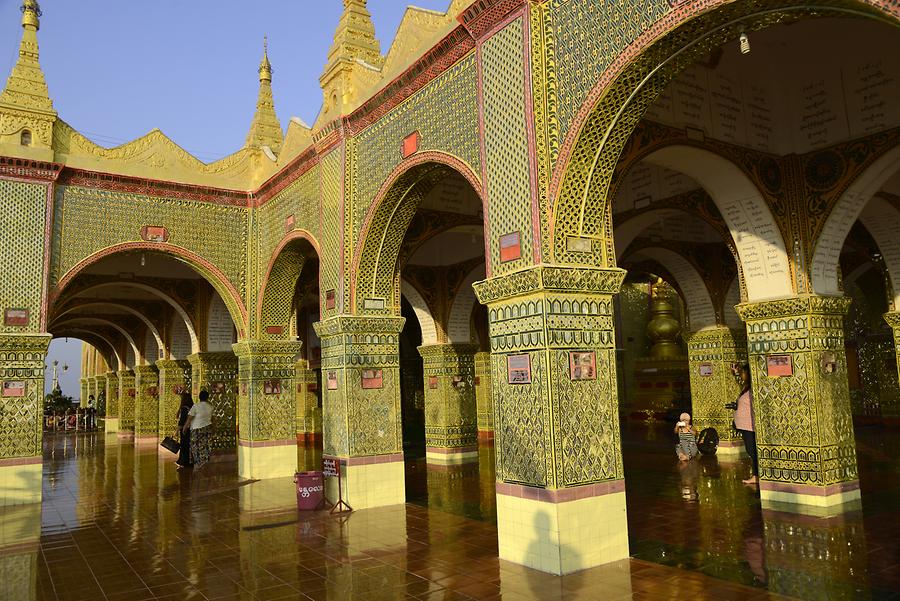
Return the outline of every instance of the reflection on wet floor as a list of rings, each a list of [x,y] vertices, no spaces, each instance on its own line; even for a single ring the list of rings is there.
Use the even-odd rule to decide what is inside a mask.
[[[708,458],[680,469],[665,434],[629,426],[623,432],[632,559],[559,579],[497,559],[492,448],[483,447],[477,464],[439,469],[414,459],[407,464],[408,505],[355,512],[346,520],[323,513],[297,513],[291,478],[249,483],[238,481],[233,460],[210,464],[200,475],[176,471],[170,457],[98,434],[58,435],[45,439],[44,504],[0,509],[0,600],[293,599],[752,599],[782,598],[765,591],[807,599],[900,599],[900,481],[900,433],[874,429],[857,432],[862,475],[863,511],[836,519],[809,518],[761,511],[756,491],[739,484],[748,466]],[[299,465],[312,469],[320,464],[321,451],[300,449]]]

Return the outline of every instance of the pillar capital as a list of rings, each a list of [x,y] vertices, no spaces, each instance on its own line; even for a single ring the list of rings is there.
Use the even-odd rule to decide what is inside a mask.
[[[900,329],[900,311],[893,311],[893,312],[884,313],[883,317],[887,324],[896,331]]]
[[[479,302],[486,305],[541,293],[574,294],[591,294],[608,295],[619,293],[627,271],[616,268],[567,267],[559,266],[538,265],[522,271],[477,282],[474,286]]]
[[[809,315],[834,315],[843,316],[848,312],[852,299],[842,296],[825,296],[806,294],[786,298],[739,304],[735,308],[740,318],[746,322],[774,319],[782,317],[791,317]]]
[[[262,356],[283,358],[293,363],[302,350],[302,342],[298,341],[252,340],[244,340],[232,345],[235,355],[240,359],[251,357],[260,357]]]

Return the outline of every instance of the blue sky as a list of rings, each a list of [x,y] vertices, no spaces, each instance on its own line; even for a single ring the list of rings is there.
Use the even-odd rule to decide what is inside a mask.
[[[158,128],[202,161],[213,161],[241,148],[254,112],[258,86],[257,70],[265,34],[269,36],[269,55],[275,69],[273,85],[277,112],[284,126],[293,115],[311,124],[320,110],[322,96],[318,83],[342,8],[342,0],[272,0],[263,3],[246,0],[43,0],[40,39],[41,62],[55,107],[61,118],[96,142],[106,146],[116,146]],[[14,63],[21,34],[19,0],[0,0],[0,67],[3,83]],[[403,0],[368,0],[377,35],[386,54],[408,3]],[[62,384],[65,393],[78,397],[80,344],[54,341],[48,363],[56,358],[71,365]],[[417,7],[445,11],[451,0],[413,0]]]

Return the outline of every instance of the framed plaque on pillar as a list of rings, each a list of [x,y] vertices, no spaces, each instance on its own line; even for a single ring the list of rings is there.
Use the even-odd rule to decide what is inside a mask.
[[[520,355],[511,355],[507,357],[508,375],[508,384],[530,384],[532,380],[531,375],[531,363],[529,354],[522,354]]]

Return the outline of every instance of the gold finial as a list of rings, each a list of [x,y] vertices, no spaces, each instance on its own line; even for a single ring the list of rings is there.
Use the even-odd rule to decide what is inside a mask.
[[[22,21],[22,26],[26,28],[32,28],[39,31],[40,23],[39,17],[42,16],[42,12],[38,3],[36,0],[24,0],[20,9],[23,14]]]
[[[259,67],[260,80],[261,82],[265,81],[271,83],[273,70],[267,54],[268,46],[267,36],[264,36],[264,55]]]

